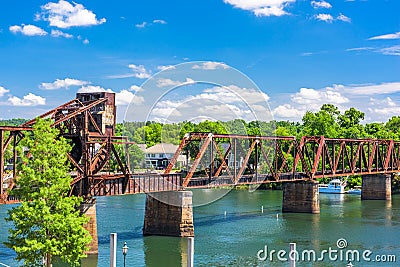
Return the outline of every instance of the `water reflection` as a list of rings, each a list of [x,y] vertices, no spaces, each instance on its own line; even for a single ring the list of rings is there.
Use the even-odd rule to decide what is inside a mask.
[[[144,237],[144,245],[145,263],[146,267],[157,267],[161,266],[166,267],[187,267],[187,238],[168,237],[150,236],[148,237]]]

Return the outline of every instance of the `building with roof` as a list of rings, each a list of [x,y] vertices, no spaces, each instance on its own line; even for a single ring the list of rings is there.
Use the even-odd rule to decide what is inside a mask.
[[[145,157],[146,167],[148,168],[161,169],[165,169],[174,155],[179,146],[177,145],[165,143],[161,143],[145,149]],[[178,169],[186,166],[187,161],[185,155],[180,155],[175,165]]]

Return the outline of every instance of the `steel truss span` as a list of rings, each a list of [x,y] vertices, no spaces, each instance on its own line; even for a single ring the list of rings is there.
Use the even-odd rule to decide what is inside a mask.
[[[304,136],[299,140],[289,136],[262,136],[204,133],[187,133],[183,138],[177,150],[163,174],[133,174],[129,167],[129,156],[126,152],[131,144],[126,136],[115,136],[116,118],[115,93],[100,92],[98,93],[78,93],[75,99],[68,102],[39,116],[41,118],[50,118],[53,122],[52,127],[59,129],[60,135],[71,141],[72,148],[68,155],[71,167],[72,185],[71,194],[89,198],[93,196],[156,192],[196,188],[230,186],[245,184],[255,185],[274,182],[290,182],[302,180],[313,180],[324,177],[373,174],[387,174],[400,172],[400,142],[391,140],[369,139],[334,139],[321,136],[313,137]],[[18,175],[16,166],[18,155],[16,148],[27,132],[32,131],[36,118],[18,126],[0,126],[0,203],[8,203],[18,201],[15,197],[9,196],[8,192],[14,189]],[[181,155],[186,156],[187,166],[177,172],[172,172]],[[116,162],[117,171],[110,171],[110,161]],[[125,150],[118,152],[117,145],[124,146]],[[4,166],[7,162],[13,167]],[[7,150],[12,152],[10,157]]]

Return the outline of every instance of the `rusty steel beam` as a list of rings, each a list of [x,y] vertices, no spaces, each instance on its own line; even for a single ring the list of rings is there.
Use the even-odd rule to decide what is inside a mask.
[[[79,108],[73,112],[68,114],[68,115],[61,119],[56,121],[52,124],[52,126],[56,126],[61,123],[81,113],[85,112],[85,116],[87,116],[87,111],[92,108],[108,100],[104,98],[101,98],[85,106]],[[85,121],[87,125],[88,120],[86,118]],[[88,127],[84,127],[87,129],[88,129]]]
[[[186,134],[181,141],[181,142],[178,148],[174,154],[174,155],[171,159],[167,167],[164,172],[164,174],[169,174],[172,169],[176,163],[180,154],[182,150],[186,145],[187,143],[188,138],[189,140],[189,136],[190,135]]]
[[[247,154],[239,171],[236,177],[235,178],[235,184],[239,181],[246,167],[251,154],[256,144],[259,142],[258,139],[254,139],[254,140],[251,145]]]
[[[63,109],[71,104],[75,102],[79,102],[78,99],[73,99],[75,100],[72,100],[59,106],[59,107],[53,109],[37,117],[41,118],[44,118],[62,109]],[[20,125],[22,127],[26,126],[30,126],[34,124],[36,122],[37,118],[35,118],[31,120]]]
[[[195,171],[208,146],[212,140],[213,136],[213,134],[211,133],[209,133],[202,146],[194,161],[194,162],[188,173],[183,182],[183,187],[185,187],[187,186]]]

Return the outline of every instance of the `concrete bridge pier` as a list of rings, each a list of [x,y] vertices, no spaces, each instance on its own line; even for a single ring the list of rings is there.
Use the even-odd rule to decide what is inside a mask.
[[[96,203],[95,199],[91,199],[89,202],[85,202],[81,203],[80,209],[82,213],[83,213],[89,217],[89,222],[85,225],[84,226],[85,229],[89,231],[90,235],[92,236],[92,240],[90,244],[89,245],[89,251],[86,253],[90,255],[93,254],[98,254],[98,241],[97,228],[96,207]]]
[[[194,235],[193,217],[192,198],[192,191],[167,191],[165,192],[160,192],[148,194],[146,196],[146,203],[144,220],[143,235],[149,235],[175,236],[178,237],[193,237]]]
[[[314,181],[301,181],[297,182],[288,182],[283,185],[283,195],[282,212],[312,213],[316,214],[320,213],[319,196],[318,186],[318,182]]]
[[[362,176],[362,183],[361,200],[391,200],[391,174],[371,174]]]

